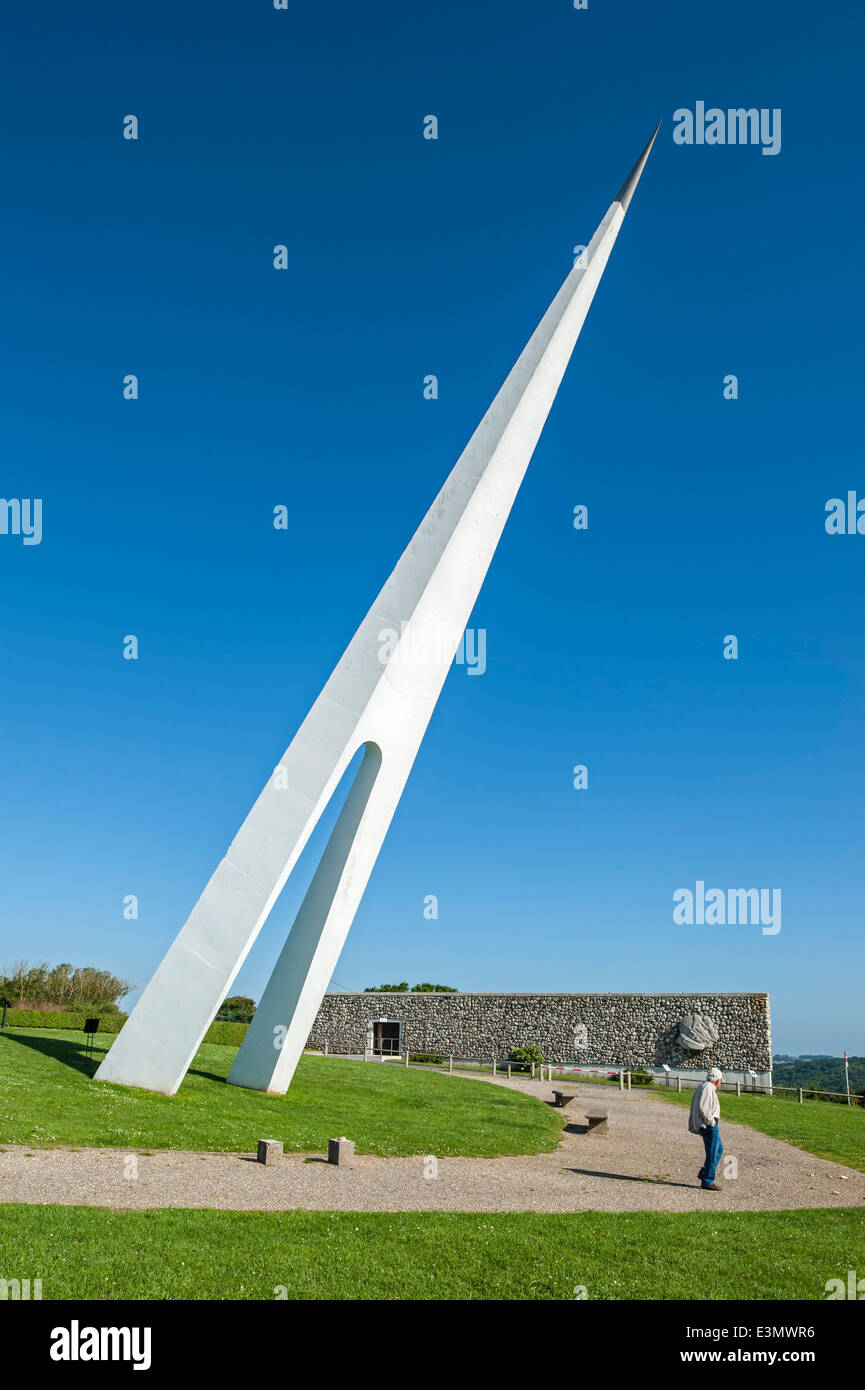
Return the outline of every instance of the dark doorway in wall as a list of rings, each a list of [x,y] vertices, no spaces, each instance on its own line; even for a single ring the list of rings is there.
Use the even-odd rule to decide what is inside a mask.
[[[381,1056],[394,1056],[400,1054],[400,1041],[401,1025],[399,1021],[387,1020],[374,1020],[373,1025],[373,1054]]]

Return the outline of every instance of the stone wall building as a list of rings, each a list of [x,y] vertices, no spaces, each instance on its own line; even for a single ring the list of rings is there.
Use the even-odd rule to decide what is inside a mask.
[[[513,1047],[535,1044],[541,1048],[545,1061],[558,1065],[604,1068],[669,1068],[686,1076],[717,1065],[735,1080],[757,1072],[760,1086],[771,1084],[772,1057],[768,994],[619,994],[389,993],[330,993],[325,996],[308,1041],[309,1048],[350,1055],[399,1056],[407,1047],[411,1053],[432,1052],[467,1059],[506,1059]],[[715,1025],[718,1039],[700,1051],[686,1050],[680,1039],[680,1025],[687,1016],[698,1014]]]

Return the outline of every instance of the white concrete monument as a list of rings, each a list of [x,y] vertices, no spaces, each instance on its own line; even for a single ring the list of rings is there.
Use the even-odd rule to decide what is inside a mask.
[[[656,135],[657,129],[575,267],[571,270],[229,848],[97,1072],[97,1079],[174,1094],[315,826],[356,753],[364,754],[334,829],[228,1078],[232,1084],[283,1094],[291,1080],[466,625]],[[387,630],[400,634],[395,644],[387,644]]]

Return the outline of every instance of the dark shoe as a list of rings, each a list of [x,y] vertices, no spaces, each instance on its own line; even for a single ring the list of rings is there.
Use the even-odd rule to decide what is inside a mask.
[[[720,1186],[713,1182],[701,1181],[701,1188],[704,1190],[719,1191],[721,1190]]]

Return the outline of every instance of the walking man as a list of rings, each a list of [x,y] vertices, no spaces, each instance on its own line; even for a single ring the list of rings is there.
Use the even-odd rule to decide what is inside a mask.
[[[692,1098],[689,1116],[689,1132],[701,1134],[705,1148],[705,1162],[698,1175],[703,1189],[714,1191],[721,1190],[714,1180],[717,1166],[724,1151],[719,1132],[720,1107],[717,1093],[724,1076],[718,1068],[712,1068],[707,1073],[707,1078],[696,1089]]]

